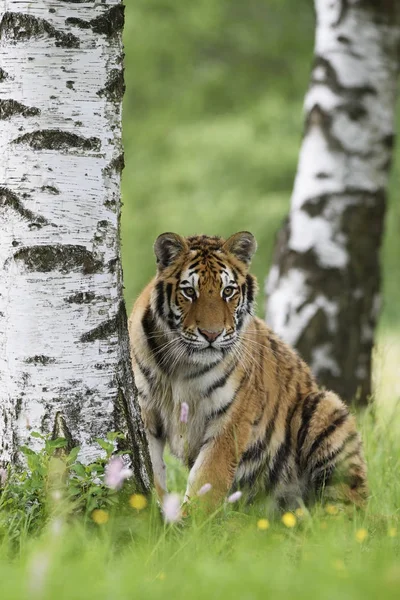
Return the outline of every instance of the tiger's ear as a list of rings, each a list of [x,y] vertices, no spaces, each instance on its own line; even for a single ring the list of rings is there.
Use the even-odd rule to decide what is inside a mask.
[[[250,264],[252,257],[257,249],[257,243],[253,235],[250,232],[244,231],[235,234],[228,238],[222,247],[223,251],[229,252],[241,261],[248,265]]]
[[[173,263],[179,255],[188,250],[187,242],[182,237],[175,233],[167,232],[159,235],[154,244],[154,250],[156,257],[158,266],[160,270],[164,269]]]

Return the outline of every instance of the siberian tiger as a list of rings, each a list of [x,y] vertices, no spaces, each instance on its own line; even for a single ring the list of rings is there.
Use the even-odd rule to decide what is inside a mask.
[[[173,233],[164,233],[157,238],[154,247],[158,267],[157,274],[140,295],[134,306],[129,322],[133,369],[153,467],[155,486],[160,499],[166,491],[166,469],[163,458],[164,445],[168,442],[171,451],[190,468],[185,500],[190,501],[207,482],[212,486],[207,498],[213,505],[218,503],[233,489],[247,490],[250,499],[260,492],[268,494],[280,507],[292,507],[322,498],[362,505],[367,495],[366,470],[360,437],[346,405],[332,392],[319,389],[308,367],[295,352],[272,332],[263,321],[254,316],[254,303],[257,287],[256,278],[247,272],[257,244],[251,232],[240,232],[225,240],[219,237],[197,236],[185,238]],[[188,418],[181,419],[181,403],[188,404]]]

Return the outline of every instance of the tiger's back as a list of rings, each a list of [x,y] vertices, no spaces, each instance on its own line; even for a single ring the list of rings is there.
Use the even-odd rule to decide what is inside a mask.
[[[276,336],[253,312],[256,283],[248,268],[255,246],[254,238],[245,231],[227,239],[205,237],[182,238],[173,234],[165,234],[157,240],[155,249],[159,267],[157,276],[146,288],[136,303],[130,319],[132,360],[153,466],[157,491],[161,497],[166,489],[165,467],[162,456],[165,444],[190,468],[186,498],[191,499],[205,483],[211,483],[212,489],[208,496],[216,504],[232,489],[247,489],[251,497],[260,492],[270,493],[281,505],[291,506],[323,496],[332,500],[353,502],[361,506],[367,494],[366,469],[359,436],[353,418],[342,401],[332,392],[320,391],[307,366],[294,351]],[[189,415],[186,423],[181,421],[181,404],[188,403]]]

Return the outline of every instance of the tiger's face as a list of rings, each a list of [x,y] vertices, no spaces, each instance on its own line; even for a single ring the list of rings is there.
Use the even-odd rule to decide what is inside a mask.
[[[216,237],[199,236],[186,238],[170,233],[163,234],[157,238],[155,246],[158,268],[155,289],[155,304],[159,318],[172,335],[178,336],[187,348],[190,355],[202,354],[204,358],[223,354],[232,349],[253,310],[257,285],[254,277],[247,272],[256,247],[256,241],[250,232],[240,232],[226,240]]]

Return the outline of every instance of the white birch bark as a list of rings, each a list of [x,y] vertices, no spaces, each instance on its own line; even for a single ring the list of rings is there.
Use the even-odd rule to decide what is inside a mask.
[[[288,342],[297,347],[322,383],[340,393],[349,401],[358,395],[360,402],[365,402],[370,392],[370,369],[374,330],[380,306],[379,248],[382,235],[386,194],[394,140],[394,122],[399,66],[399,52],[400,32],[397,0],[385,0],[379,3],[368,0],[314,0],[317,18],[314,62],[309,89],[305,99],[306,124],[288,220],[277,241],[274,260],[266,285],[267,297],[266,322]]]
[[[121,136],[121,102],[124,88],[122,34],[124,15],[121,0],[78,0],[0,0],[0,460],[2,464],[18,459],[18,448],[22,443],[36,448],[41,442],[30,437],[31,431],[67,435],[71,443],[80,446],[80,460],[91,461],[101,453],[93,438],[105,436],[108,431],[123,430],[127,435],[127,445],[133,453],[133,465],[138,486],[145,490],[149,485],[149,462],[130,368],[119,242],[120,200],[120,180],[123,163]]]

